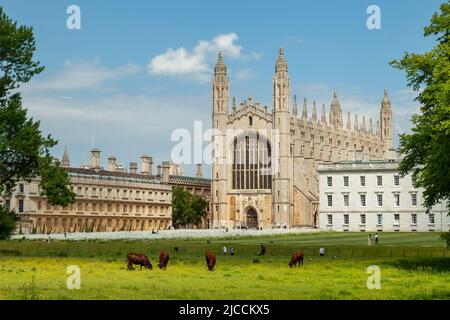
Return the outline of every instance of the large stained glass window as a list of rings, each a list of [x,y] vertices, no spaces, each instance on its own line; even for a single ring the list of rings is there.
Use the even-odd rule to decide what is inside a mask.
[[[232,189],[271,189],[272,182],[271,179],[271,147],[269,141],[263,136],[256,133],[250,133],[241,135],[235,138],[232,148],[233,148],[232,179]]]

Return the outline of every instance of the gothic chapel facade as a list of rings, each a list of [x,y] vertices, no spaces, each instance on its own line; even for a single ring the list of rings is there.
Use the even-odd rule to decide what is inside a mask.
[[[320,120],[315,102],[313,103],[312,116],[308,115],[306,97],[303,104],[303,113],[299,115],[296,97],[294,94],[291,108],[291,93],[287,62],[282,47],[276,62],[273,80],[273,106],[271,111],[249,97],[237,106],[233,97],[231,111],[229,107],[229,82],[226,68],[221,51],[214,69],[214,76],[212,84],[212,97],[213,153],[211,203],[211,228],[260,228],[318,226],[319,184],[318,163],[352,160],[359,154],[363,160],[385,160],[389,158],[389,151],[392,147],[392,109],[386,89],[381,103],[380,116],[374,132],[371,118],[366,128],[366,118],[362,117],[361,122],[355,114],[352,128],[348,112],[345,124],[337,95],[334,93],[328,118],[323,104]]]

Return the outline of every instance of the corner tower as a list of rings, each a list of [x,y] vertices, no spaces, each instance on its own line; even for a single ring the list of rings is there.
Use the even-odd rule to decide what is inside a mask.
[[[342,112],[340,107],[340,103],[337,96],[336,92],[334,92],[330,113],[330,126],[334,126],[336,128],[343,128],[343,123]]]
[[[389,98],[387,89],[385,89],[383,99],[381,103],[380,116],[380,137],[383,144],[383,158],[386,159],[389,157],[389,151],[392,147],[392,110],[391,103]]]
[[[227,227],[229,222],[226,197],[227,191],[226,162],[226,127],[228,112],[229,92],[227,72],[227,68],[223,60],[223,56],[221,51],[219,51],[218,60],[214,69],[214,77],[212,83],[212,126],[213,130],[212,137],[212,177],[211,196],[212,228]]]
[[[292,225],[290,215],[291,210],[290,173],[289,169],[290,151],[290,81],[288,73],[288,66],[284,54],[284,49],[280,47],[279,55],[275,67],[275,74],[273,78],[273,127],[274,131],[272,144],[275,151],[273,156],[272,175],[273,179],[272,190],[273,207],[272,214],[273,214],[272,221],[276,224],[289,226]]]

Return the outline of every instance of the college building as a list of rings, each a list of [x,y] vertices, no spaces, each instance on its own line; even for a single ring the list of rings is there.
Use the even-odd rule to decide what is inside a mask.
[[[14,210],[19,217],[17,233],[79,232],[126,231],[155,230],[166,229],[172,226],[172,187],[177,186],[203,198],[209,202],[210,194],[210,179],[203,178],[201,165],[197,165],[197,173],[195,177],[183,176],[179,165],[164,161],[158,167],[155,175],[152,169],[152,157],[145,155],[141,156],[140,173],[136,162],[131,162],[127,170],[117,162],[116,156],[109,156],[106,169],[101,166],[101,151],[95,148],[91,152],[91,165],[83,165],[79,168],[71,167],[67,150],[65,150],[61,163],[68,173],[70,180],[70,188],[76,195],[75,202],[66,207],[51,205],[42,193],[39,176],[29,182],[21,181],[10,198],[2,197],[0,201],[8,208]],[[206,217],[199,225],[192,227],[205,228],[209,227],[209,221]]]
[[[446,206],[442,203],[435,206],[428,212],[423,205],[423,190],[414,186],[415,182],[412,175],[400,176],[398,170],[399,160],[393,151],[390,160],[366,161],[362,160],[325,163],[319,164],[320,196],[320,228],[324,230],[361,232],[402,231],[409,232],[448,231],[450,227],[450,218]]]

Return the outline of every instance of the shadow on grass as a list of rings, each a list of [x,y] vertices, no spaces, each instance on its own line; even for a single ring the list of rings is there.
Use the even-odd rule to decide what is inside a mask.
[[[402,259],[387,263],[397,268],[409,271],[419,271],[442,272],[450,272],[450,257],[439,257],[434,258],[418,258],[410,260],[411,259]]]

